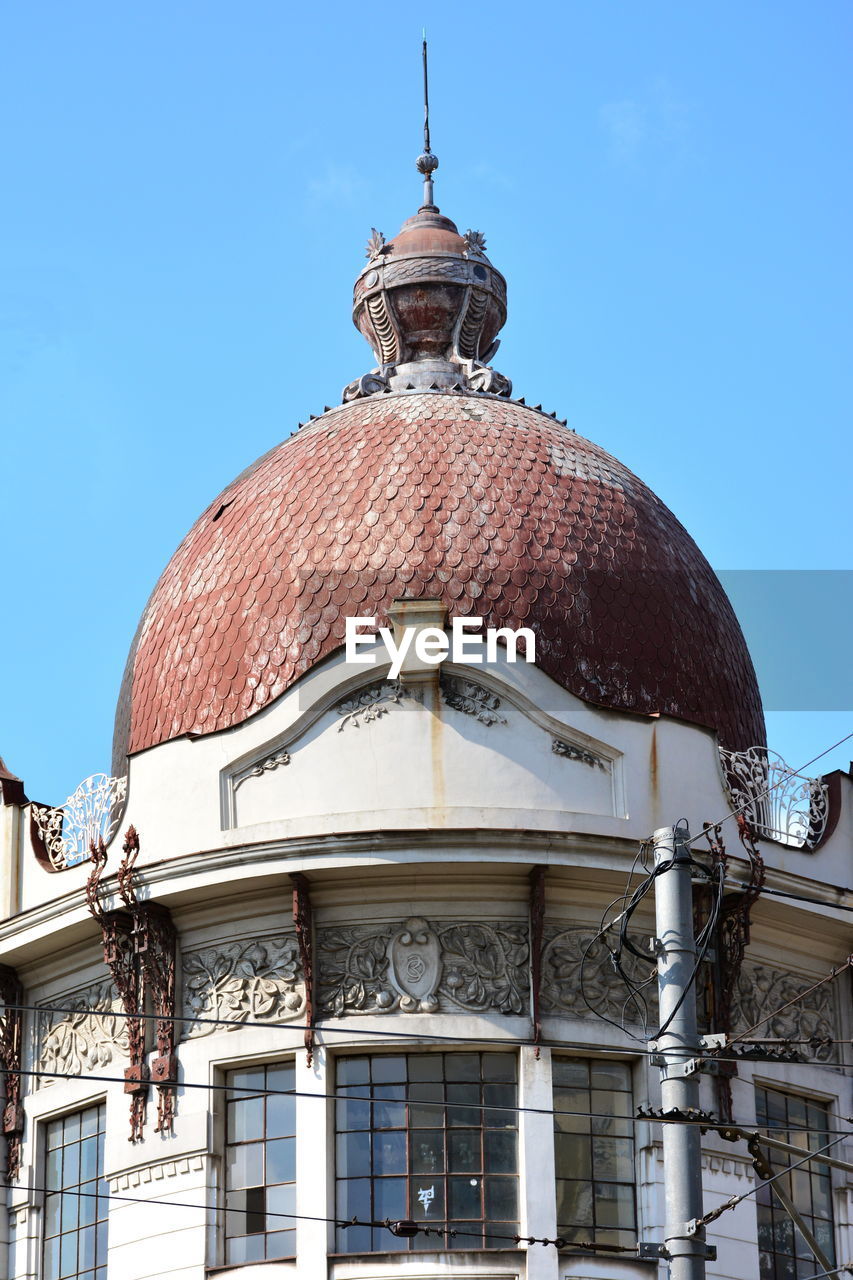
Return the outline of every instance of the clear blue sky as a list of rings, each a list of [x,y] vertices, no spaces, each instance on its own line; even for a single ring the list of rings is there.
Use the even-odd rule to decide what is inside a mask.
[[[716,569],[850,569],[852,10],[847,0],[697,3],[621,0],[558,4],[298,5],[279,0],[134,5],[43,0],[4,8],[1,94],[3,199],[0,208],[0,419],[4,577],[0,655],[0,752],[36,798],[58,803],[87,773],[108,768],[113,708],[128,645],[155,578],[198,513],[232,477],[370,366],[372,356],[349,322],[351,287],[371,225],[391,235],[418,204],[421,24],[429,26],[437,202],[464,227],[480,228],[510,285],[510,314],[497,364],[529,400],[540,401],[635,469],[687,525]],[[772,744],[797,765],[853,728],[849,689],[832,712],[768,716]],[[815,661],[822,625],[793,602],[805,663]],[[850,743],[827,762],[847,766]]]

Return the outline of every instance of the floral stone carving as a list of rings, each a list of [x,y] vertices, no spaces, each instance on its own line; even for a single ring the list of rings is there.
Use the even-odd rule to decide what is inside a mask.
[[[647,1010],[628,998],[625,986],[614,974],[608,949],[601,941],[591,944],[595,935],[589,928],[546,929],[542,960],[541,1006],[543,1011],[579,1017],[592,1017],[591,1012],[581,994],[581,968],[583,964],[584,990],[587,998],[596,1009],[614,1021],[634,1024],[648,1020],[649,1024],[656,1022],[657,998],[654,960],[651,955],[647,967],[628,953],[623,953],[623,965],[631,978],[639,984],[651,976],[652,980],[643,990]]]
[[[249,1021],[282,1022],[299,1017],[305,1011],[305,992],[297,942],[294,935],[276,935],[267,937],[223,944],[185,953],[183,959],[183,983],[185,1012],[188,1018],[222,1019],[224,1025],[218,1028],[213,1021],[188,1023],[186,1037],[199,1037]]]
[[[475,717],[479,721],[488,726],[498,723],[506,725],[507,719],[498,713],[502,702],[499,697],[475,682],[462,677],[441,675],[441,692],[443,700],[450,708]]]
[[[509,1015],[527,1012],[529,947],[527,926],[514,923],[430,923],[421,918],[412,918],[399,927],[343,926],[320,930],[318,939],[320,1009],[327,1016],[343,1016],[349,1012],[482,1011],[494,1009]]]
[[[121,1016],[121,1003],[112,982],[106,980],[70,994],[55,997],[48,1003],[63,1009],[72,1009],[73,1013],[53,1013],[50,1008],[38,1010],[36,1029],[36,1058],[38,1071],[79,1074],[112,1064],[116,1057],[127,1058],[129,1051],[127,1019]],[[35,1087],[47,1086],[53,1082],[51,1075],[36,1077]]]
[[[349,726],[355,728],[380,718],[387,713],[390,705],[399,704],[405,699],[417,698],[416,693],[406,688],[398,681],[385,681],[381,683],[361,689],[357,693],[337,704],[335,709],[342,718],[338,726],[338,732]]]
[[[813,980],[747,960],[743,966],[733,999],[732,1022],[734,1033],[746,1031],[764,1018],[753,1034],[755,1038],[785,1039],[804,1041],[814,1038],[816,1042],[811,1052],[808,1044],[791,1045],[798,1053],[824,1061],[832,1057],[833,1045],[816,1043],[837,1036],[835,1003],[832,986],[825,984],[809,992]],[[778,1008],[779,1012],[767,1019],[767,1014]]]

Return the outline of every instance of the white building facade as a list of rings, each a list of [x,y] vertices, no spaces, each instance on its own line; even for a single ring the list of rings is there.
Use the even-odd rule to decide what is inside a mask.
[[[239,477],[203,514],[159,580],[134,641],[117,718],[115,774],[57,811],[31,803],[19,778],[0,771],[3,997],[9,1167],[0,1243],[9,1280],[147,1280],[154,1277],[505,1280],[638,1280],[667,1272],[654,1250],[665,1233],[658,1069],[648,1048],[656,1027],[653,891],[632,914],[630,938],[649,960],[621,948],[603,913],[646,879],[643,848],[654,830],[687,819],[697,862],[712,869],[727,844],[726,894],[695,988],[706,1031],[763,1042],[737,1061],[733,1044],[710,1048],[702,1082],[705,1211],[750,1192],[707,1227],[710,1278],[794,1280],[821,1272],[815,1255],[758,1177],[746,1133],[768,1134],[803,1151],[830,1143],[837,1165],[811,1163],[791,1174],[790,1197],[831,1266],[853,1258],[850,1174],[850,972],[827,978],[850,954],[851,793],[847,774],[808,783],[788,816],[778,816],[800,780],[771,772],[754,675],[737,623],[706,563],[676,519],[620,464],[549,416],[520,402],[490,363],[507,293],[478,232],[459,233],[432,203],[429,163],[426,203],[390,243],[375,232],[355,292],[355,320],[377,351],[377,367],[345,389],[343,405],[325,412]],[[387,647],[376,637],[370,667],[345,660],[345,618],[359,616],[415,634],[462,616],[534,635],[536,662],[487,655],[485,637],[474,631],[470,663],[409,659],[395,680]],[[707,840],[701,831],[740,807],[747,820],[742,844],[733,818]],[[697,929],[713,909],[696,869]],[[796,1156],[770,1150],[774,1173]]]

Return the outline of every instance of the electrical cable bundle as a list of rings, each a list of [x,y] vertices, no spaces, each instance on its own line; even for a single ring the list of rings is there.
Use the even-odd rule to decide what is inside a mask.
[[[581,962],[579,980],[581,998],[591,1013],[612,1025],[635,1040],[648,1040],[649,1008],[644,992],[655,980],[657,975],[657,961],[649,958],[648,947],[643,950],[632,940],[629,931],[633,915],[654,886],[657,878],[671,869],[675,862],[674,856],[648,869],[649,841],[644,841],[635,857],[624,892],[607,906],[601,918],[599,930],[585,947]],[[693,970],[677,1004],[664,1024],[658,1027],[651,1039],[656,1039],[665,1032],[693,985],[713,939],[722,908],[725,879],[725,864],[717,859],[710,868],[702,860],[689,856],[691,872],[707,881],[712,891],[711,906],[706,920],[696,940],[697,953]],[[611,1018],[589,998],[586,982],[586,967],[593,950],[599,944],[606,946],[613,971],[624,985],[626,992],[621,1022]],[[636,1036],[626,1025],[628,1007],[635,1009],[643,1026],[643,1036]],[[645,873],[641,883],[631,892],[630,888],[639,861]],[[645,978],[629,970],[637,968],[637,962],[649,970]],[[606,919],[615,906],[623,904],[622,908],[614,918]]]

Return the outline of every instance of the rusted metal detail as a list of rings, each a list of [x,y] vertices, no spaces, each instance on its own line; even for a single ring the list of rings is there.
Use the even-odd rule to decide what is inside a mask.
[[[540,1008],[545,904],[545,867],[536,865],[530,873],[530,902],[529,907],[530,921],[531,1006],[533,1029],[533,1040],[536,1059],[540,1057],[541,1023],[541,1012]]]
[[[742,814],[737,816],[739,836],[749,856],[750,876],[746,890],[724,895],[715,933],[714,954],[708,987],[709,1023],[713,1031],[731,1035],[733,1028],[734,1003],[745,952],[750,940],[750,922],[752,907],[760,894],[765,878],[765,866],[751,829]],[[718,1110],[721,1119],[728,1124],[733,1120],[733,1104],[731,1079],[738,1074],[736,1061],[720,1061],[716,1083]],[[723,866],[724,879],[728,861],[721,826],[705,824],[704,831],[714,864]]]
[[[94,915],[102,930],[104,960],[110,971],[123,1011],[127,1015],[128,1049],[130,1064],[125,1070],[125,1092],[130,1095],[130,1142],[142,1140],[148,1089],[148,1070],[145,1060],[146,1050],[144,1021],[141,1016],[144,1011],[145,993],[143,972],[134,943],[134,917],[129,911],[121,910],[104,912]]]
[[[0,964],[0,1003],[2,1007],[0,1014],[0,1059],[5,1075],[2,1129],[7,1141],[6,1182],[11,1183],[19,1175],[21,1161],[21,1146],[24,1124],[23,1106],[21,1102],[22,1018],[23,988],[15,970]]]
[[[177,1067],[175,1052],[176,974],[177,933],[168,908],[154,902],[138,900],[135,882],[135,866],[141,845],[136,829],[131,825],[126,832],[123,848],[124,857],[117,873],[117,887],[126,909],[105,911],[101,894],[101,880],[106,862],[106,851],[102,841],[91,849],[93,868],[85,889],[89,908],[102,930],[105,962],[109,968],[127,1020],[130,1064],[125,1071],[125,1092],[131,1096],[131,1142],[142,1139],[146,1101],[152,1074],[158,1090],[157,1132],[172,1131]],[[145,1059],[147,1047],[143,1014],[147,997],[156,1016],[157,1054],[150,1073]]]
[[[135,827],[131,824],[127,829],[123,846],[124,857],[117,871],[117,883],[120,895],[127,906],[132,908],[136,903],[136,897],[133,882],[133,871],[140,847],[139,837]]]
[[[92,869],[88,877],[85,889],[86,899],[90,912],[97,921],[103,913],[100,898],[100,881],[107,862],[107,852],[104,840],[100,839],[96,842],[92,842],[89,847]]]
[[[292,897],[292,911],[305,985],[305,1015],[306,1025],[304,1040],[307,1058],[306,1065],[310,1067],[313,1061],[315,1013],[313,958],[313,920],[310,896],[310,885],[305,876],[298,872],[289,874],[293,886]]]
[[[177,1060],[175,1052],[176,974],[177,933],[168,908],[156,903],[147,902],[134,905],[134,946],[142,966],[145,989],[156,1016],[157,1055],[152,1064],[151,1074],[158,1087],[158,1106],[155,1132],[171,1132],[173,1127],[177,1069]]]

